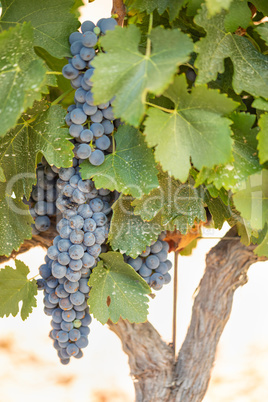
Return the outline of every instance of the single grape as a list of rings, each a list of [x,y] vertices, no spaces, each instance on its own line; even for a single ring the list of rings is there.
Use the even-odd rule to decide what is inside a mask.
[[[61,298],[59,301],[59,306],[63,311],[67,311],[72,309],[73,307],[73,305],[69,297],[65,298]]]
[[[83,292],[78,291],[75,293],[71,294],[70,299],[72,303],[72,304],[77,306],[82,304],[85,300],[85,296]]]
[[[99,26],[101,30],[104,34],[109,30],[114,30],[117,24],[116,20],[112,18],[105,18],[100,24],[100,26]]]
[[[114,124],[108,120],[104,119],[101,124],[102,124],[103,128],[104,128],[104,132],[105,134],[109,134],[113,133],[114,129]]]
[[[103,119],[103,115],[101,111],[102,110],[96,110],[98,111],[94,114],[90,116],[91,121],[94,123],[101,123]]]
[[[87,143],[91,141],[92,141],[93,137],[93,134],[91,130],[87,129],[86,129],[82,131],[81,132],[79,136],[81,140],[82,141]]]
[[[82,262],[84,267],[87,268],[91,268],[95,264],[95,260],[94,256],[90,255],[89,253],[85,252],[82,258]]]
[[[81,70],[85,69],[86,65],[86,62],[81,58],[79,54],[75,54],[72,59],[72,63],[73,67],[77,69],[77,70]]]
[[[81,50],[83,46],[82,41],[78,40],[79,41],[75,41],[71,44],[70,51],[72,55],[76,55],[80,53],[80,49]],[[76,71],[78,71],[77,69]],[[67,76],[66,78],[68,78]]]
[[[101,137],[104,133],[104,128],[102,124],[98,123],[93,123],[92,125],[91,123],[90,129],[92,132],[94,137],[97,138]]]
[[[146,258],[145,262],[146,266],[151,269],[155,269],[159,267],[160,262],[158,257],[155,255],[150,255]]]
[[[152,269],[151,269],[146,266],[147,265],[143,263],[140,269],[139,270],[139,274],[143,277],[147,277],[151,275],[152,273]]]
[[[65,321],[69,322],[73,322],[75,320],[76,314],[74,310],[69,310],[67,311],[62,311],[62,319]]]
[[[70,34],[69,39],[69,43],[71,44],[82,39],[82,34],[79,32],[72,32],[74,33]]]
[[[69,356],[75,356],[79,353],[79,349],[76,345],[76,344],[71,343],[67,346],[66,350]]]
[[[79,74],[79,71],[72,66],[73,65],[68,64],[64,66],[62,70],[62,73],[64,77],[71,80],[71,79],[75,79]]]
[[[86,122],[87,118],[87,115],[79,108],[75,108],[71,113],[71,118],[73,123],[80,125]]]
[[[69,332],[68,336],[69,334],[69,339],[74,342],[78,340],[81,336],[81,334],[79,330],[74,328]]]
[[[103,151],[103,150],[107,150],[110,147],[111,143],[110,138],[105,135],[101,136],[101,137],[96,139],[95,144],[97,148]]]
[[[35,221],[35,225],[36,229],[40,232],[44,232],[45,231],[49,228],[51,223],[49,217],[47,216],[38,216]]]
[[[75,92],[75,100],[81,103],[84,103],[85,102],[86,94],[87,93],[84,89],[80,87],[81,88],[78,88]]]
[[[103,113],[104,118],[110,121],[114,120],[114,116],[113,109],[110,105],[109,107],[105,108],[102,113]]]
[[[74,283],[78,282],[81,277],[81,272],[80,270],[76,271],[75,271],[70,268],[68,268],[66,273],[65,276],[70,282],[76,282]]]
[[[97,107],[95,106],[91,106],[86,103],[83,104],[83,109],[84,113],[88,115],[88,116],[92,116],[92,115],[96,114],[97,110]]]
[[[86,20],[88,21],[84,21],[81,26],[81,29],[84,34],[87,31],[93,31],[95,27],[95,25],[92,21]]]
[[[97,43],[98,38],[97,37],[94,33],[90,31],[86,31],[82,36],[82,44],[86,47],[93,48]]]
[[[83,47],[82,47],[80,51],[80,55],[81,59],[85,60],[83,61],[88,61],[92,60],[95,56],[95,50],[93,48]]]
[[[89,162],[94,166],[99,166],[104,162],[105,158],[104,153],[101,151],[97,149],[90,155],[89,160]]]

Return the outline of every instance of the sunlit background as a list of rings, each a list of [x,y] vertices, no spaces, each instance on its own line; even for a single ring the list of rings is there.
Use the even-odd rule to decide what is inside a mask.
[[[62,366],[52,345],[52,341],[48,336],[50,329],[50,318],[43,313],[42,292],[38,293],[38,306],[24,323],[19,317],[0,318],[0,402],[34,401],[43,402],[51,401],[70,402],[77,400],[81,402],[134,402],[134,388],[129,372],[128,359],[122,350],[120,341],[108,328],[94,320],[91,325],[90,344],[84,351],[84,357],[79,360],[72,359],[68,366]],[[255,402],[266,401],[268,397],[268,319],[267,315],[268,299],[267,287],[268,279],[268,262],[254,264],[249,271],[249,281],[244,287],[237,290],[235,294],[232,315],[225,329],[220,342],[209,388],[204,402]],[[179,348],[185,336],[190,319],[194,292],[204,272],[206,253],[215,245],[228,229],[228,224],[220,231],[209,232],[209,239],[201,239],[190,257],[179,257],[178,286],[178,308],[177,343]],[[173,282],[164,287],[150,303],[149,320],[168,343],[172,341],[172,304]],[[100,18],[110,16],[111,0],[96,0],[92,3],[86,3],[82,10],[81,22],[88,19],[97,22]],[[31,268],[31,276],[38,274],[38,268],[43,262],[45,251],[41,248],[36,248],[19,257]],[[12,260],[8,265],[15,267]],[[168,256],[173,261],[173,254]]]

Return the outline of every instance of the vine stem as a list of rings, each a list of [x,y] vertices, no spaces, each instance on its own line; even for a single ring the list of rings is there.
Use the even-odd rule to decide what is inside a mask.
[[[47,71],[46,74],[49,75],[62,75],[62,72],[56,71]]]
[[[147,37],[146,53],[146,57],[149,58],[151,53],[151,40],[149,36],[151,32],[153,25],[153,15],[151,12],[149,19],[149,23]]]
[[[179,251],[175,251],[174,254],[174,277],[173,296],[173,313],[172,332],[172,345],[174,356],[175,358],[176,356],[176,339],[177,329],[176,331],[177,323],[177,306],[178,286],[178,261]]]
[[[168,113],[174,113],[174,110],[165,108],[155,104],[148,102],[144,102],[148,105],[154,107]]]
[[[55,105],[57,104],[66,96],[73,91],[73,88],[72,88],[68,90],[62,94],[51,103],[51,105]]]

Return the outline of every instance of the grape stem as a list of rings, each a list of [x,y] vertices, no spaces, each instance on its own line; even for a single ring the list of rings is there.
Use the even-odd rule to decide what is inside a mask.
[[[63,99],[70,93],[73,91],[73,88],[72,88],[68,90],[62,94],[51,103],[51,105],[55,105],[57,104]]]
[[[155,104],[149,102],[145,102],[147,105],[157,108],[165,112],[170,113],[174,113],[174,110],[172,109],[168,109]]]
[[[47,71],[46,74],[49,75],[62,75],[62,72],[56,71]]]
[[[149,58],[151,54],[151,41],[150,36],[149,38],[153,25],[153,13],[151,13],[149,19],[149,23],[147,37],[146,54],[146,58]]]

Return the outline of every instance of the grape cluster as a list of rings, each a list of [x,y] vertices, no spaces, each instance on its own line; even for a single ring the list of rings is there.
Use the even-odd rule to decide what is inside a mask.
[[[165,237],[165,233],[162,233],[159,237],[157,241],[152,243],[151,246],[147,246],[145,251],[136,258],[134,259],[128,256],[125,257],[127,263],[132,266],[139,275],[155,290],[160,290],[164,284],[168,284],[171,280],[171,275],[167,272],[172,268],[172,263],[167,259],[168,255],[169,246],[167,242],[163,240]]]
[[[28,204],[30,208],[30,213],[33,218],[35,222],[32,226],[32,234],[36,235],[47,230],[50,227],[51,223],[50,217],[56,214],[56,207],[55,203],[57,196],[56,185],[57,175],[58,169],[50,166],[47,162],[43,156],[42,162],[37,165],[36,172],[37,180],[37,184],[33,186],[30,198]]]
[[[81,32],[76,31],[71,34],[69,38],[71,55],[73,55],[68,64],[64,66],[62,72],[64,77],[71,80],[72,87],[76,89],[74,99],[75,103],[69,106],[67,110],[68,112],[65,119],[66,123],[69,127],[69,133],[74,139],[75,146],[74,151],[75,157],[81,161],[88,159],[93,166],[99,166],[104,162],[105,154],[111,152],[113,147],[111,139],[111,135],[114,130],[114,117],[111,102],[104,103],[96,106],[93,101],[92,86],[91,78],[94,71],[91,62],[97,53],[98,34],[104,34],[109,30],[114,29],[117,23],[113,18],[100,19],[96,26],[92,21],[86,21],[81,24]]]
[[[105,242],[108,236],[111,208],[109,204],[113,201],[109,190],[102,189],[96,190],[91,180],[81,180],[78,166],[69,168],[60,168],[58,174],[57,187],[59,194],[56,204],[62,214],[62,218],[57,225],[58,236],[56,236],[51,247],[47,249],[46,263],[40,267],[39,272],[43,279],[38,281],[39,289],[44,288],[44,310],[46,314],[52,316],[50,337],[54,340],[54,345],[63,364],[68,364],[71,356],[79,358],[83,355],[81,349],[87,346],[89,330],[88,326],[91,322],[87,302],[89,291],[88,280],[93,268],[97,265],[99,253],[106,250]]]

